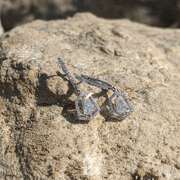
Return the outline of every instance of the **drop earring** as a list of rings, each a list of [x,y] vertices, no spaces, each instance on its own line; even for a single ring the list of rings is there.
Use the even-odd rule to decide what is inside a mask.
[[[89,84],[90,85],[101,88],[102,89],[108,90],[112,90],[114,92],[112,96],[109,98],[109,102],[111,117],[114,118],[120,119],[124,119],[131,114],[134,110],[126,94],[122,93],[117,91],[117,88],[113,87],[112,85],[105,82],[101,80],[90,77],[86,75],[77,76],[76,74],[76,78],[81,81]]]
[[[77,85],[76,81],[74,80],[65,66],[63,62],[59,57],[58,60],[61,65],[62,69],[65,73],[69,79],[69,80],[73,86],[75,90],[76,95],[78,96],[76,100],[75,101],[75,105],[77,113],[78,119],[81,120],[91,120],[98,114],[100,110],[99,107],[92,96],[90,95],[92,94],[86,94],[81,92],[81,91]]]

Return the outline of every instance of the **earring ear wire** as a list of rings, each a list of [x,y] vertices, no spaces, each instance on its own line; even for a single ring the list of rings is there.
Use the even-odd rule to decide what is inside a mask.
[[[75,76],[76,78],[77,79],[90,85],[104,89],[109,90],[107,89],[112,89],[113,88],[112,85],[101,80],[94,78],[93,78],[89,76],[80,74],[82,75],[80,76],[77,75]]]

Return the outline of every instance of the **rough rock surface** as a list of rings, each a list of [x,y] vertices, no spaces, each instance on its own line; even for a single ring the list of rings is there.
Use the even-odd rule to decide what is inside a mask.
[[[60,18],[65,18],[72,15],[77,12],[82,12],[86,11],[91,12],[100,17],[111,18],[127,18],[139,22],[154,26],[165,27],[180,27],[180,0],[133,0],[71,0],[23,0],[1,0],[0,3],[2,14],[2,22],[3,26],[6,31],[11,29],[16,26],[22,24],[38,19],[50,20]]]
[[[106,20],[98,18],[91,14],[84,13],[65,20],[52,21],[48,22],[38,20],[23,26],[19,26],[8,33],[2,35],[0,45],[1,50],[0,59],[0,168],[0,179],[70,179],[78,179],[99,180],[103,179],[124,180],[142,179],[167,180],[178,180],[180,176],[180,82],[180,30],[153,28],[126,20]],[[101,112],[90,122],[77,121],[74,103],[76,96],[72,87],[57,61],[57,57],[61,57],[72,75],[81,73],[104,80],[117,87],[119,91],[127,94],[134,108],[135,112],[123,121],[113,120],[109,118],[107,99],[112,92],[107,93],[99,89],[82,83],[80,86],[83,92],[93,92],[96,101],[101,108]]]

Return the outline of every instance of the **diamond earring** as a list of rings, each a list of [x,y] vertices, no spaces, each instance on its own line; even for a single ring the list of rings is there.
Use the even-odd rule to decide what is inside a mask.
[[[77,112],[77,113],[79,120],[91,120],[98,114],[100,110],[99,107],[92,96],[90,95],[92,94],[86,94],[81,92],[81,91],[77,85],[76,81],[73,79],[69,72],[60,58],[58,58],[58,60],[61,65],[62,69],[65,73],[69,79],[75,90],[76,95],[78,96],[76,100],[75,101],[75,105]]]
[[[108,90],[112,90],[114,92],[112,96],[109,99],[109,103],[111,115],[112,118],[123,119],[124,119],[131,114],[134,110],[126,94],[117,91],[117,89],[110,84],[107,83],[101,80],[96,79],[88,76],[87,75],[83,75],[79,76],[76,75],[76,78],[79,80],[89,84],[90,85],[98,87],[102,89]]]

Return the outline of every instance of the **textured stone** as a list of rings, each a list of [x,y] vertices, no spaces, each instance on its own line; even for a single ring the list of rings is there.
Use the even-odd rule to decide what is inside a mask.
[[[0,45],[0,148],[0,179],[84,179],[95,180],[107,179],[120,180],[147,179],[164,180],[180,178],[180,154],[180,90],[180,30],[153,28],[126,20],[104,20],[84,12],[66,20],[45,22],[39,20],[14,29],[2,35]],[[117,87],[118,91],[127,94],[134,108],[134,112],[123,121],[118,121],[109,118],[109,109],[107,97],[111,96],[114,92],[108,91],[107,93],[97,88],[81,83],[79,88],[85,93],[94,92],[93,96],[101,109],[100,113],[90,122],[83,122],[77,120],[74,102],[77,97],[71,85],[63,72],[57,60],[58,56],[62,59],[73,77],[82,73],[105,81]]]

